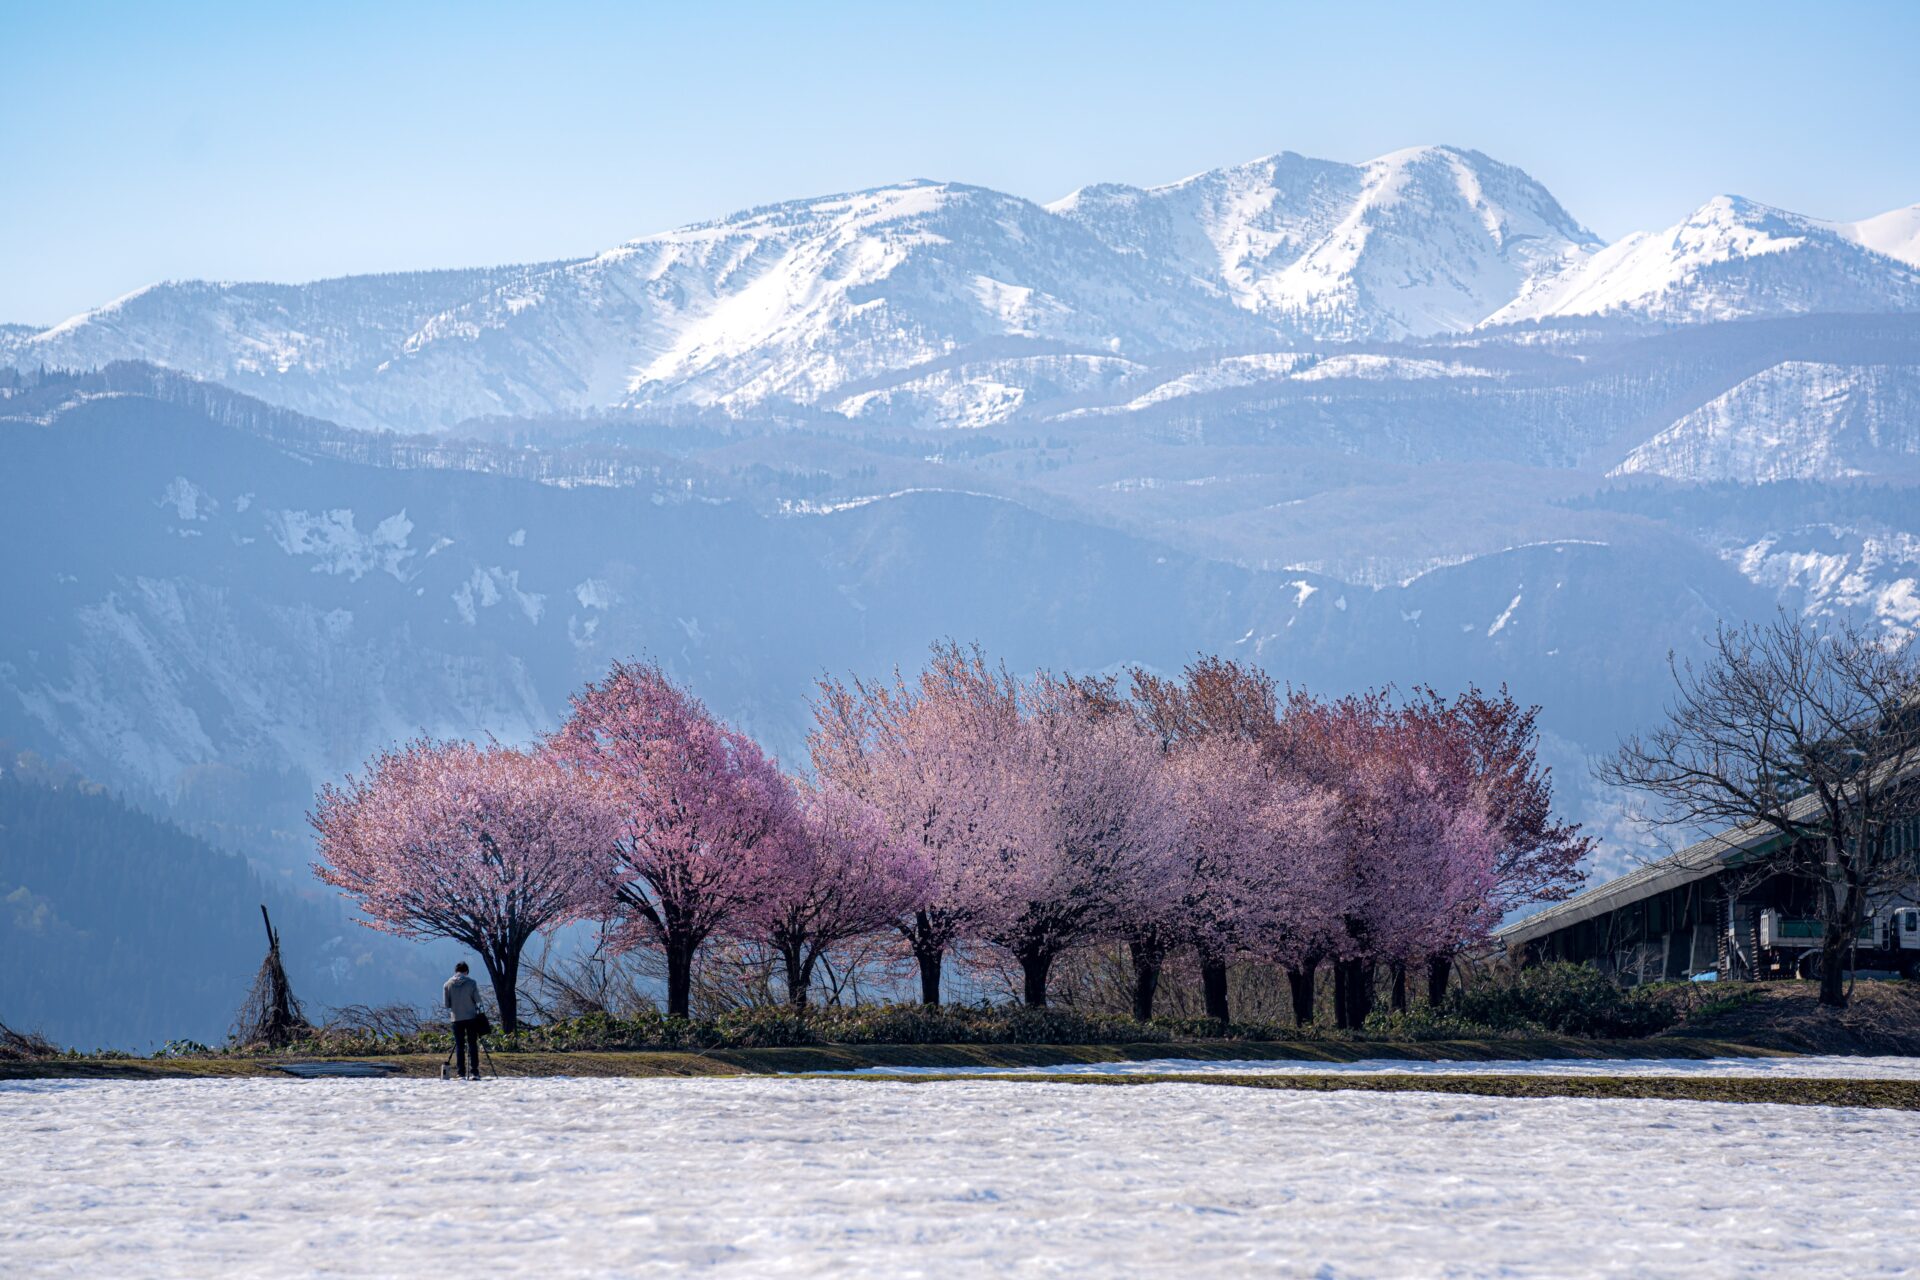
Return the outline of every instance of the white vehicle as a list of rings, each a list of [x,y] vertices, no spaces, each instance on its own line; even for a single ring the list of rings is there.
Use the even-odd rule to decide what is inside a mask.
[[[1855,970],[1891,970],[1909,978],[1920,978],[1920,907],[1898,906],[1876,910],[1862,926],[1847,964]],[[1816,977],[1825,926],[1817,919],[1785,916],[1773,908],[1761,911],[1757,928],[1761,972]]]

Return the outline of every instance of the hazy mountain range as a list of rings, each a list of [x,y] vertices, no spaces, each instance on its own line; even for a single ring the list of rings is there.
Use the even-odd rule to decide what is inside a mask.
[[[1283,154],[1154,189],[1096,185],[1046,205],[962,184],[918,182],[761,208],[552,264],[280,284],[158,284],[52,327],[0,326],[0,590],[13,615],[0,637],[0,738],[58,760],[298,882],[309,850],[301,816],[314,787],[388,740],[421,730],[523,739],[555,722],[568,691],[617,656],[650,652],[787,757],[798,760],[812,677],[916,663],[933,637],[977,638],[1015,665],[1174,667],[1200,649],[1256,658],[1283,679],[1333,691],[1379,681],[1499,684],[1543,705],[1567,805],[1613,837],[1605,867],[1633,856],[1616,802],[1585,780],[1584,757],[1659,712],[1668,649],[1688,653],[1715,620],[1788,607],[1920,626],[1920,522],[1911,499],[1920,459],[1920,207],[1838,224],[1720,195],[1670,228],[1603,244],[1528,175],[1476,152],[1431,146],[1353,166]]]

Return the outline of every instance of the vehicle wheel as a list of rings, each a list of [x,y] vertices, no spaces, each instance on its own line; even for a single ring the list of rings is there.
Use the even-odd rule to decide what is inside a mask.
[[[1821,956],[1819,952],[1810,952],[1801,959],[1797,967],[1798,976],[1810,980],[1818,980],[1822,975]]]

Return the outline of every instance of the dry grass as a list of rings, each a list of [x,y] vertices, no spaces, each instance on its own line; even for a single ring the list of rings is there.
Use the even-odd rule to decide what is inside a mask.
[[[35,1061],[55,1056],[58,1050],[51,1042],[36,1033],[16,1031],[0,1022],[0,1063]]]
[[[1695,996],[1704,1002],[1681,1025],[1651,1042],[1660,1045],[1700,1038],[1732,1040],[1777,1052],[1849,1055],[1878,1054],[1920,1056],[1920,983],[1901,981],[1862,981],[1855,984],[1848,1008],[1832,1010],[1818,1004],[1818,983],[1809,981],[1702,984]]]

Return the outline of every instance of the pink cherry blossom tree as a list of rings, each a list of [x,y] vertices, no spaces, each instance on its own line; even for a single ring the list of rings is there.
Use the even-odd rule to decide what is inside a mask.
[[[1161,891],[1147,901],[1149,912],[1157,904],[1160,916],[1150,930],[1134,929],[1135,1017],[1150,1017],[1153,975],[1142,962],[1170,944],[1192,945],[1199,961],[1207,1016],[1225,1022],[1230,1016],[1225,978],[1230,962],[1246,954],[1287,963],[1320,947],[1327,931],[1328,855],[1335,809],[1332,798],[1320,790],[1277,776],[1255,741],[1204,734],[1174,744],[1164,760],[1180,823],[1172,860],[1172,893]]]
[[[817,962],[838,945],[891,928],[927,901],[931,879],[927,864],[899,843],[878,808],[831,781],[821,786],[801,788],[799,849],[747,910],[747,935],[770,946],[783,962],[788,998],[795,1009],[805,1009]]]
[[[607,845],[615,943],[622,948],[654,947],[663,953],[667,964],[669,1016],[689,1016],[693,965],[700,949],[717,933],[747,919],[773,889],[788,879],[803,844],[798,805],[790,782],[751,739],[719,722],[695,696],[679,687],[655,664],[621,662],[573,698],[571,718],[549,742],[551,752],[585,780],[603,790],[618,814],[619,829]]]
[[[1522,906],[1569,897],[1584,880],[1583,864],[1594,843],[1578,826],[1555,818],[1550,770],[1538,763],[1538,708],[1520,706],[1504,687],[1491,696],[1471,686],[1449,702],[1431,688],[1419,689],[1404,711],[1405,732],[1414,740],[1414,750],[1458,804],[1478,806],[1490,823],[1497,848],[1491,903],[1500,917]],[[1429,1002],[1438,1003],[1444,996],[1456,952],[1477,938],[1465,933],[1457,938],[1436,937],[1434,951],[1425,958]]]
[[[1052,963],[1069,948],[1121,935],[1131,906],[1171,892],[1173,846],[1181,831],[1175,801],[1160,763],[1157,744],[1130,715],[1080,684],[1042,672],[1024,686],[1025,719],[1017,720],[995,745],[995,776],[1005,779],[1006,837],[984,860],[976,880],[980,904],[976,925],[981,937],[1009,952],[1022,968],[1024,997],[1029,1006],[1045,1006]]]
[[[822,680],[814,704],[815,726],[808,743],[817,776],[868,801],[880,811],[900,849],[922,865],[920,899],[901,912],[895,926],[917,965],[923,1004],[939,1004],[945,958],[955,945],[972,934],[1000,851],[1005,847],[1015,817],[1013,759],[1002,745],[1019,732],[1019,691],[1011,675],[989,664],[980,650],[949,642],[935,645],[926,667],[911,681],[896,671],[891,682]]]
[[[1133,1014],[1138,1021],[1150,1021],[1161,972],[1168,954],[1176,947],[1192,945],[1200,960],[1207,1016],[1226,1019],[1226,962],[1240,943],[1247,920],[1263,892],[1262,872],[1271,859],[1271,836],[1261,820],[1262,776],[1256,746],[1221,737],[1196,737],[1169,745],[1161,763],[1177,825],[1163,876],[1145,882],[1124,909],[1123,930],[1133,968]]]
[[[1172,904],[1174,922],[1130,939],[1136,970],[1136,1013],[1151,1006],[1146,992],[1167,945],[1192,945],[1197,955],[1207,1016],[1227,1021],[1229,962],[1241,952],[1279,963],[1287,968],[1297,1017],[1311,1020],[1314,973],[1327,945],[1329,911],[1334,895],[1328,846],[1334,806],[1326,789],[1288,773],[1283,760],[1268,749],[1278,729],[1278,694],[1272,679],[1256,667],[1215,656],[1201,656],[1173,680],[1136,668],[1131,674],[1131,701],[1137,716],[1163,744],[1187,834],[1181,840],[1187,887]]]
[[[1396,1004],[1404,1006],[1404,968],[1425,947],[1456,946],[1484,934],[1499,918],[1494,892],[1495,829],[1484,789],[1466,783],[1444,758],[1435,758],[1430,738],[1412,716],[1382,691],[1323,702],[1298,692],[1290,698],[1269,747],[1291,772],[1338,796],[1337,834],[1331,879],[1339,923],[1328,939],[1328,952],[1335,961],[1335,1014],[1340,1027],[1358,1027],[1371,1008],[1377,963],[1393,965]]]
[[[379,754],[364,775],[322,788],[310,820],[318,835],[317,876],[356,900],[371,927],[411,937],[441,937],[462,943],[478,953],[493,985],[504,1031],[517,1029],[517,978],[524,947],[540,931],[590,914],[598,904],[604,879],[598,864],[613,825],[596,792],[579,787],[557,763],[539,753],[422,739]]]
[[[1497,831],[1486,809],[1475,794],[1450,789],[1439,772],[1417,755],[1394,753],[1389,747],[1362,757],[1349,779],[1350,896],[1346,916],[1350,929],[1343,959],[1349,967],[1344,1025],[1359,1026],[1372,1001],[1374,963],[1386,963],[1391,970],[1393,1007],[1406,1008],[1405,975],[1408,965],[1484,937],[1501,918],[1495,900]]]

